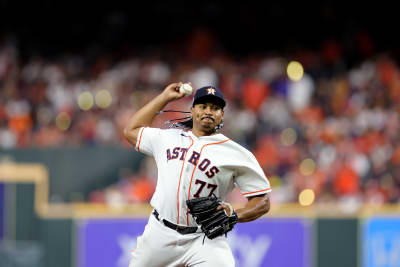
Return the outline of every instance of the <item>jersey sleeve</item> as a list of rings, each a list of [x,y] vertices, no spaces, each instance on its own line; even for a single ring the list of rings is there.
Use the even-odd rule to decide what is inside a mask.
[[[161,147],[162,135],[162,130],[157,128],[143,127],[141,127],[138,135],[135,149],[139,152],[141,152],[147,155],[152,156],[154,157],[157,152],[157,150]]]
[[[241,158],[241,163],[236,172],[235,182],[239,188],[242,195],[246,197],[254,196],[263,194],[271,192],[271,187],[269,181],[265,175],[264,172],[256,159],[252,153],[248,152]]]

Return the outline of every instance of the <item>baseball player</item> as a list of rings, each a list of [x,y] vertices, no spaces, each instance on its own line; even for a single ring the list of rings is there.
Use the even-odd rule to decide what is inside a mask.
[[[190,111],[190,129],[168,129],[150,128],[154,118],[169,102],[181,99],[186,95],[179,92],[180,83],[172,83],[165,88],[162,93],[145,105],[131,117],[124,131],[125,138],[139,151],[155,158],[158,170],[158,177],[156,189],[150,203],[154,209],[142,234],[137,241],[137,246],[133,253],[129,267],[172,266],[234,266],[234,259],[226,239],[226,231],[231,230],[236,222],[247,222],[255,220],[269,211],[270,206],[268,194],[271,190],[269,182],[253,154],[218,131],[223,123],[225,101],[222,93],[217,87],[209,86],[198,89],[195,93]],[[188,201],[212,197],[224,200],[236,185],[248,201],[243,207],[234,210],[230,204],[220,201],[217,210],[227,218],[220,234],[204,226],[208,223],[196,218],[188,207]],[[212,221],[214,214],[206,219]]]

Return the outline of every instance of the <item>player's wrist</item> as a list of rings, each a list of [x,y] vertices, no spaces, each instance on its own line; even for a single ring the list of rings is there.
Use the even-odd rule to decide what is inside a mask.
[[[153,101],[156,101],[158,104],[159,109],[158,111],[162,110],[168,103],[172,101],[171,97],[170,97],[167,95],[169,94],[164,91],[155,98],[154,99]]]
[[[235,212],[231,204],[227,202],[223,202],[224,210],[227,216],[232,216]]]

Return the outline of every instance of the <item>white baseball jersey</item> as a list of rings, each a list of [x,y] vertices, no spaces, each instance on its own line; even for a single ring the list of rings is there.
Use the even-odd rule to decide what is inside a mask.
[[[220,133],[209,136],[196,137],[192,132],[179,129],[163,129],[143,127],[139,132],[135,150],[154,157],[158,168],[158,179],[156,188],[150,204],[160,213],[161,217],[179,225],[190,226],[198,226],[189,214],[186,204],[186,200],[198,197],[209,196],[213,194],[224,200],[233,189],[235,185],[239,188],[242,195],[247,197],[263,194],[271,191],[270,184],[263,171],[253,154],[249,151]]]

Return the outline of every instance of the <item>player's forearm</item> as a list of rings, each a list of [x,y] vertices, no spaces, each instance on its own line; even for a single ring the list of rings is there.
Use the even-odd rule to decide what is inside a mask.
[[[171,101],[179,99],[185,96],[185,93],[180,93],[179,88],[183,83],[172,83],[166,87],[162,93],[148,103],[133,115],[124,129],[124,136],[128,142],[135,146],[136,144],[140,128],[141,127],[151,126],[152,123],[158,111],[162,109]]]
[[[134,146],[136,146],[137,138],[139,133],[140,127],[152,126],[151,125],[155,117],[157,112],[159,111],[169,102],[167,97],[165,97],[164,92],[159,95],[148,103],[133,115],[124,129],[124,135],[127,141]]]
[[[163,93],[162,93],[155,98],[149,102],[139,110],[130,118],[128,123],[126,127],[125,126],[125,131],[128,131],[147,126],[151,126],[152,123],[155,117],[157,112],[164,108],[167,104],[169,100],[165,97]]]
[[[270,203],[269,199],[268,194],[263,195],[265,196],[259,196],[249,199],[249,200],[244,207],[236,210],[234,211],[238,214],[239,222],[247,222],[252,221],[260,217],[268,212],[270,208]]]

